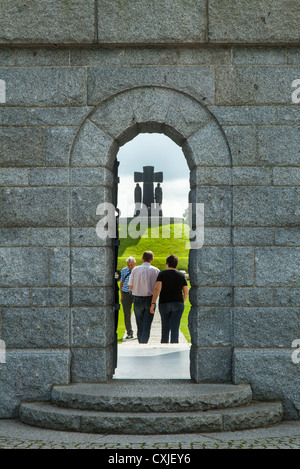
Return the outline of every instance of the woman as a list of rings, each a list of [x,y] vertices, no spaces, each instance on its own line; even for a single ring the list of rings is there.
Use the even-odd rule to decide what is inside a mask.
[[[162,331],[161,343],[174,343],[179,343],[179,328],[181,319],[184,309],[184,303],[188,296],[188,288],[186,279],[184,274],[176,270],[178,259],[176,255],[169,255],[166,260],[166,265],[167,269],[160,272],[158,275],[153,294],[150,312],[154,315],[154,307],[159,294],[159,310],[161,315]]]

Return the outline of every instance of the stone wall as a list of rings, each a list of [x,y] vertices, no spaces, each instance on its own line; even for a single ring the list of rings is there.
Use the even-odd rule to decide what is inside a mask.
[[[95,236],[96,216],[95,208],[99,201],[111,199],[112,163],[119,146],[141,131],[163,131],[183,147],[191,172],[191,201],[205,203],[205,247],[189,256],[192,279],[190,326],[193,340],[191,373],[196,381],[227,381],[251,383],[256,398],[284,400],[286,418],[299,418],[300,396],[297,389],[300,365],[292,362],[292,342],[299,337],[300,276],[299,272],[300,242],[299,231],[300,105],[292,101],[293,81],[300,78],[299,7],[292,1],[192,1],[160,2],[126,1],[48,2],[44,10],[41,1],[1,2],[0,77],[6,84],[6,102],[0,105],[0,336],[6,343],[6,364],[0,364],[0,417],[15,416],[20,400],[48,399],[52,385],[87,380],[106,381],[112,375],[112,247]],[[163,90],[159,101],[153,91],[150,97],[150,88]],[[125,105],[127,91],[130,95],[130,104]],[[140,92],[131,93],[136,87],[148,91]]]
[[[106,0],[49,0],[45,2],[41,0],[2,0],[1,5],[0,28],[1,33],[0,44],[7,44],[148,44],[200,44],[209,43],[213,44],[228,43],[260,44],[299,43],[299,33],[300,5],[294,0],[229,0],[225,1],[219,0],[119,0],[114,1]]]

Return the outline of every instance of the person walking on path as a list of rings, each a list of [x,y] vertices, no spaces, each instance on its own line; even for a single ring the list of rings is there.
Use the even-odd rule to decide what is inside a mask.
[[[176,269],[178,262],[178,257],[172,254],[166,258],[166,265],[167,269],[160,272],[158,275],[152,298],[150,312],[154,315],[154,305],[159,295],[159,309],[161,317],[162,332],[161,339],[161,343],[179,343],[179,328],[181,319],[184,309],[184,303],[188,297],[188,288],[186,279],[184,274]]]
[[[125,339],[133,339],[133,333],[131,321],[131,312],[133,301],[133,297],[131,291],[129,290],[128,283],[131,272],[136,265],[136,261],[134,257],[130,257],[126,260],[127,266],[121,270],[120,288],[121,292],[121,300],[123,308],[124,316],[125,327],[127,332],[127,335]]]
[[[142,258],[143,262],[141,266],[134,267],[131,273],[128,284],[130,290],[132,291],[134,304],[134,310],[137,326],[137,337],[139,343],[147,343],[149,339],[151,327],[155,310],[151,313],[150,310],[152,297],[157,277],[159,273],[159,269],[151,265],[153,261],[154,256],[152,251],[144,251]]]

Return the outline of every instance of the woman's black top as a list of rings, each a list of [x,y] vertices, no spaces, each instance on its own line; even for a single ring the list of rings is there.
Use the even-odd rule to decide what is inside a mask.
[[[159,304],[163,303],[174,302],[183,302],[183,298],[182,294],[183,286],[187,286],[187,282],[184,274],[176,270],[170,269],[162,271],[158,274],[157,281],[162,282],[162,288],[160,294],[159,300]]]

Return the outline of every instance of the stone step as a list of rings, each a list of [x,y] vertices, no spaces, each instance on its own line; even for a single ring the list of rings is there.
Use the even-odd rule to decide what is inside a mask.
[[[50,403],[39,402],[35,403],[22,403],[20,407],[20,417],[23,423],[43,428],[68,431],[101,434],[133,434],[142,435],[211,432],[231,431],[269,426],[281,422],[283,410],[280,402],[263,403],[259,402],[236,408],[205,411],[179,412],[144,412],[136,413],[114,412],[104,412],[88,410],[70,409],[56,406]]]
[[[52,402],[58,406],[87,410],[94,410],[106,412],[129,412],[133,413],[142,412],[171,412],[194,411],[203,411],[211,409],[234,407],[249,404],[252,398],[252,393],[250,385],[216,384],[200,384],[194,383],[190,380],[113,380],[107,383],[87,384],[82,383],[65,386],[54,386],[52,393]]]

